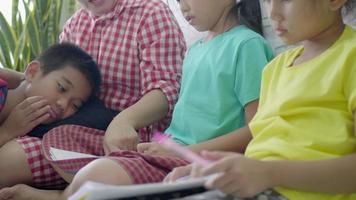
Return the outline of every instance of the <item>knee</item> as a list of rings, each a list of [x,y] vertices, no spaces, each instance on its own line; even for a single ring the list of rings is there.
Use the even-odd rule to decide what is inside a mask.
[[[27,163],[26,155],[20,145],[15,141],[11,141],[3,145],[0,149],[0,184],[0,188],[12,186],[19,183],[29,183],[32,179],[31,172]]]
[[[91,181],[115,185],[131,185],[132,183],[130,176],[127,173],[119,164],[112,160],[104,158],[106,159],[99,159],[92,162],[87,165],[78,172],[75,176],[71,185],[73,193],[76,190],[87,181]]]

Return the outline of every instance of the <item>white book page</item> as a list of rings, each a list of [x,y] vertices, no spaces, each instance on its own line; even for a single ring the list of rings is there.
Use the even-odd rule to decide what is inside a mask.
[[[70,200],[91,200],[110,199],[128,197],[132,197],[145,195],[150,194],[161,193],[180,190],[197,187],[203,186],[206,181],[210,178],[216,177],[216,173],[214,175],[198,178],[183,180],[177,182],[171,183],[157,183],[145,184],[126,186],[119,186],[109,185],[93,182],[87,182],[75,193],[68,199]]]
[[[55,161],[58,160],[74,159],[77,158],[97,158],[98,156],[93,155],[89,154],[81,153],[70,151],[59,149],[51,147],[49,151],[51,159]]]

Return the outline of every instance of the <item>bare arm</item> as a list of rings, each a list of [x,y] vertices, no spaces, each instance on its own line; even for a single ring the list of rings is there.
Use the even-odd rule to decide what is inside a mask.
[[[136,131],[140,128],[144,127],[156,122],[165,117],[168,112],[168,102],[167,98],[162,91],[157,89],[149,92],[145,95],[137,102],[123,111],[113,119],[108,128],[105,135],[104,142],[104,149],[106,154],[120,149],[125,150],[136,150],[139,139],[138,135]]]
[[[3,130],[4,128],[0,126],[0,134],[1,132],[0,137],[0,147],[1,147],[9,141],[13,139],[14,139],[14,137],[10,135],[9,135]]]
[[[161,90],[157,89],[158,90],[153,90],[149,92],[138,101],[138,102],[124,110],[115,118],[115,120],[127,123],[129,124],[137,130],[138,129],[149,125],[160,120],[165,117],[168,111],[168,101],[165,95]]]
[[[245,114],[246,124],[245,126],[234,131],[230,133],[216,138],[211,140],[194,145],[190,145],[188,148],[196,152],[199,152],[203,150],[228,151],[240,152],[243,153],[247,145],[250,141],[252,137],[251,133],[247,124],[251,121],[257,110],[258,105],[258,101],[257,100],[249,103],[245,106]]]
[[[8,69],[4,68],[0,68],[0,78],[4,80],[8,83],[8,87],[11,89],[16,88],[21,82],[24,78],[24,74],[23,73]]]

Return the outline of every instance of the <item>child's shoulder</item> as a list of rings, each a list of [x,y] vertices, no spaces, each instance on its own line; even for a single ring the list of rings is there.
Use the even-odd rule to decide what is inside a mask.
[[[228,32],[226,33],[226,37],[234,41],[239,42],[243,42],[241,43],[254,39],[259,40],[262,42],[266,42],[266,41],[261,35],[250,29],[244,25],[240,25],[232,29]]]
[[[345,29],[342,35],[339,39],[338,43],[340,44],[340,43],[344,46],[341,48],[345,48],[356,49],[356,30],[351,27],[347,25],[346,24]]]

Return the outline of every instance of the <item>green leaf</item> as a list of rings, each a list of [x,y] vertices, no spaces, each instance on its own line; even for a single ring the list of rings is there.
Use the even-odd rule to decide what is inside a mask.
[[[17,44],[14,52],[14,56],[15,66],[18,66],[22,63],[20,63],[21,61],[21,57],[24,55],[22,55],[24,50],[27,38],[27,35],[25,30],[20,36],[18,42],[17,40]]]
[[[32,53],[35,55],[39,55],[42,49],[41,50],[41,45],[40,30],[37,23],[36,22],[33,12],[31,12],[28,17],[26,22],[26,26],[27,32],[29,36],[29,43],[31,47]]]
[[[1,63],[4,67],[8,67],[11,68],[13,63],[11,61],[11,52],[9,47],[6,41],[4,34],[0,32],[0,58]]]
[[[14,30],[15,28],[15,34],[18,34],[18,32],[16,31],[18,28],[19,24],[17,22],[18,17],[20,17],[20,13],[18,12],[18,8],[19,0],[12,0],[12,18],[11,16],[12,22],[12,26]],[[18,35],[16,35],[17,38]]]
[[[14,33],[12,29],[1,12],[0,13],[0,31],[5,35],[3,35],[6,42],[10,49],[14,49],[15,48],[15,44],[16,38]]]

